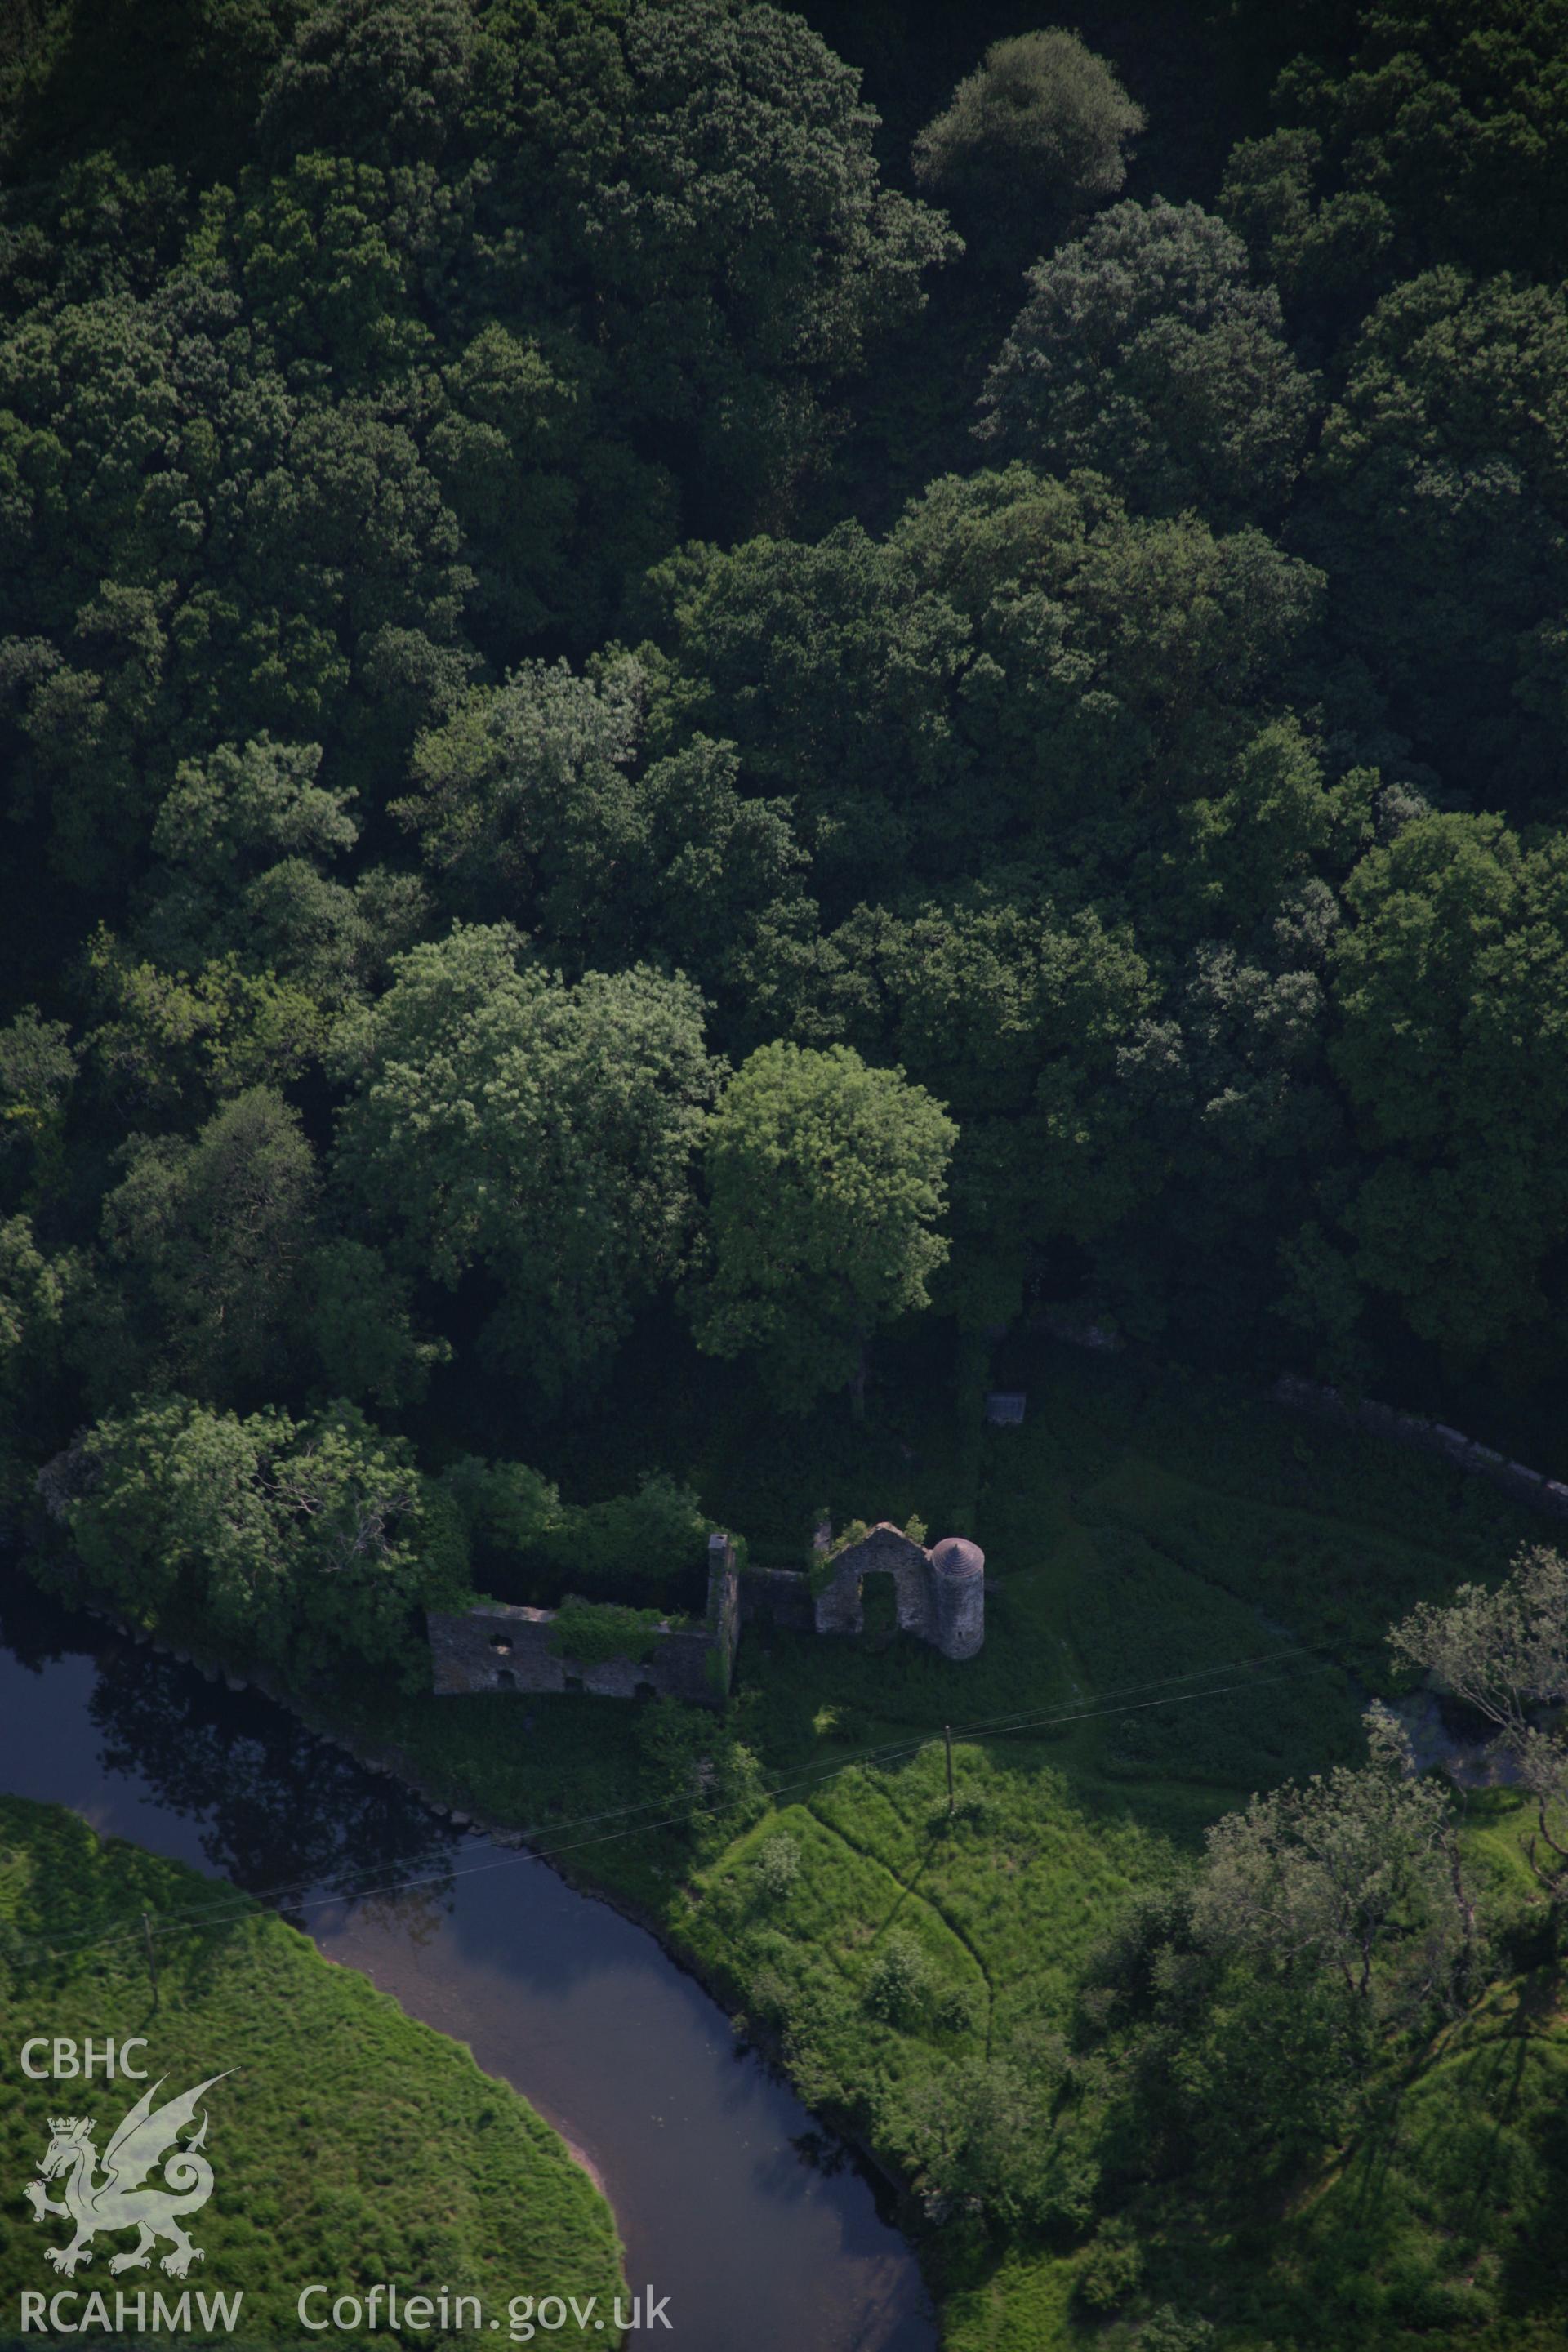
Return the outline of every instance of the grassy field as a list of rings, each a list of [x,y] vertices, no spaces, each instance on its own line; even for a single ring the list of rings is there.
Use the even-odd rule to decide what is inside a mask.
[[[1173,1385],[1044,1343],[1005,1370],[1030,1395],[1026,1425],[960,1446],[940,1408],[896,1403],[863,1439],[827,1421],[816,1433],[716,1415],[692,1475],[709,1506],[747,1535],[754,1559],[787,1559],[825,1487],[837,1512],[972,1528],[988,1553],[987,1640],[978,1659],[954,1665],[914,1642],[833,1643],[753,1628],[743,1640],[730,1733],[679,1710],[582,1699],[414,1701],[365,1725],[459,1805],[542,1832],[569,1865],[641,1906],[785,2059],[807,2099],[845,2116],[894,2172],[909,2168],[909,2099],[927,2077],[1069,2034],[1088,1955],[1139,1891],[1181,1875],[1213,1817],[1285,1778],[1358,1758],[1368,1696],[1393,1693],[1383,1633],[1414,1601],[1502,1570],[1521,1538],[1542,1533],[1492,1490],[1423,1458],[1299,1423],[1216,1385]],[[1159,2309],[1208,2315],[1224,2352],[1288,2352],[1297,2347],[1561,2344],[1563,2324],[1520,2315],[1568,2306],[1568,2273],[1544,2226],[1568,2189],[1561,2093],[1568,2052],[1554,1979],[1504,1957],[1488,2000],[1435,2046],[1373,2128],[1299,2204],[1250,2239],[1203,2238],[1179,2200],[1140,2215],[1143,2275],[1110,2314],[1088,2313],[1078,2293],[1086,2253],[1069,2231],[1005,2248],[927,2237],[952,2352],[1051,2352],[1051,2347],[1160,2345]],[[1465,1836],[1497,1916],[1521,1912],[1526,1897],[1507,1796],[1476,1801]],[[632,1833],[586,1824],[605,1806],[646,1805]],[[940,1733],[954,1726],[958,1803],[949,1814]],[[628,1462],[658,1441],[653,1423],[620,1436]],[[713,1811],[663,1831],[647,1825],[694,1803]]]
[[[152,2292],[244,2293],[240,2326],[225,2343],[300,2343],[295,2297],[308,2282],[328,2282],[332,2295],[391,2281],[405,2294],[468,2291],[502,2319],[514,2295],[597,2295],[606,2315],[620,2281],[619,2251],[611,2210],[552,2132],[518,2095],[481,2074],[467,2051],[411,2019],[360,1976],[324,1960],[306,1937],[225,1885],[120,1841],[104,1842],[66,1810],[0,1799],[0,2037],[12,2083],[0,2109],[0,2171],[7,2218],[0,2237],[0,2336],[10,2341],[22,2290],[91,2289]],[[108,2260],[135,2243],[128,2231],[98,2242],[93,2263],[67,2283],[47,2265],[44,2248],[68,2242],[67,2222],[31,2223],[21,2202],[24,2184],[37,2174],[56,2111],[95,2116],[99,2155],[139,2093],[135,2084],[23,2081],[16,2054],[28,2035],[148,2037],[142,2063],[173,2095],[230,2068],[205,2101],[215,2191],[189,2229],[205,2258],[178,2283],[155,2267],[110,2280]],[[160,1930],[155,1999],[138,1926],[144,1908],[185,1923]],[[375,2339],[333,2329],[334,2346]],[[594,2339],[619,2343],[613,2326]]]

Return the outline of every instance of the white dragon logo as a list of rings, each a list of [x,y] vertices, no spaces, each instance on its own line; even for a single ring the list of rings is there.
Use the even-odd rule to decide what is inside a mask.
[[[192,2243],[178,2217],[196,2212],[208,2200],[214,2185],[213,2168],[202,2150],[208,2125],[205,2112],[198,2130],[182,2146],[176,2137],[193,2119],[202,2096],[225,2076],[219,2074],[151,2113],[153,2099],[166,2077],[152,2084],[121,2122],[103,2154],[104,2179],[95,2181],[99,2160],[92,2140],[96,2122],[79,2116],[50,2117],[51,2137],[37,2179],[24,2191],[37,2223],[49,2215],[70,2219],[76,2230],[70,2245],[46,2249],[47,2261],[67,2276],[92,2260],[91,2239],[100,2231],[136,2228],[140,2233],[137,2246],[110,2259],[110,2273],[148,2266],[157,2239],[170,2239],[174,2250],[161,2260],[163,2272],[183,2278],[193,2260],[205,2260],[203,2251]],[[145,2188],[142,2183],[164,2154],[163,2188]],[[48,2199],[45,2183],[65,2177],[64,2203]]]

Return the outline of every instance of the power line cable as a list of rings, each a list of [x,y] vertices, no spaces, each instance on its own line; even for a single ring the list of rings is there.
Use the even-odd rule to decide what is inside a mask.
[[[343,1905],[349,1906],[426,1886],[446,1886],[459,1879],[515,1866],[554,1862],[594,1846],[691,1823],[724,1810],[721,1803],[694,1806],[654,1822],[642,1822],[547,1850],[531,1846],[490,1861],[398,1878],[370,1888],[327,1893],[293,1903],[289,1908],[301,1914]],[[1000,1721],[985,1727],[962,1727],[958,1737],[1002,1737],[1219,1697],[1239,1689],[1268,1687],[1295,1678],[1286,1674],[1262,1678],[1248,1675],[1239,1682],[1142,1700],[1133,1705],[1103,1706]],[[889,1747],[845,1760],[770,1790],[770,1801],[828,1784],[851,1770],[915,1754],[937,1742],[940,1735],[930,1732],[900,1747]],[[201,1906],[165,1915],[157,1921],[159,1929],[174,1929],[183,1925],[218,1926],[267,1907],[265,1896],[249,1895],[226,1911]],[[134,1939],[133,1930],[114,1931],[100,1937],[33,1948],[44,1958],[58,1958]],[[525,1837],[548,1836],[576,1822],[515,1833]],[[1321,1659],[1303,1672],[1341,1670],[1339,1661]],[[583,1816],[581,1825],[616,1815]],[[1298,1654],[1311,1655],[1303,1645],[1297,1645]]]
[[[1156,1690],[1164,1690],[1204,1675],[1236,1673],[1297,1656],[1318,1659],[1321,1655],[1304,1644],[1287,1644],[1246,1659],[1215,1663],[1170,1675],[1118,1685],[1086,1696],[1100,1703]],[[780,1783],[764,1792],[772,1799],[810,1783],[813,1777],[833,1779],[857,1767],[874,1769],[917,1752],[937,1735],[924,1731],[912,1740],[887,1742],[819,1769],[804,1781]],[[611,1821],[626,1821],[635,1814],[645,1813],[659,1801],[651,1797],[631,1805],[604,1809],[563,1822],[547,1821],[505,1833],[529,1843]],[[1035,1717],[1018,1714],[976,1720],[952,1727],[954,1736],[963,1740],[1005,1736],[1010,1731],[1037,1727],[1055,1720],[1055,1717]],[[243,1890],[248,1902],[270,1908],[295,1896],[300,1884],[298,1877],[261,1890]],[[367,1900],[389,1888],[357,1888],[345,1885],[314,1902]],[[162,1915],[165,1926],[210,1916],[207,1906],[195,1904]],[[446,1871],[401,1883],[410,1885],[442,1882],[468,1873]],[[70,1948],[92,1948],[96,1939],[89,1937],[50,1948],[62,1954]],[[653,1821],[634,1825],[650,1832],[668,1824]],[[1205,1689],[1192,1696],[1219,1696]],[[718,1808],[699,1809],[693,1819]],[[1101,1707],[1097,1712],[1133,1711]],[[1062,1720],[1087,1719],[1072,1714]],[[363,1870],[373,1872],[377,1865],[370,1864]],[[290,1908],[300,1908],[299,1902],[290,1902]],[[1246,1687],[1241,1683],[1226,1688]],[[363,1771],[373,1768],[360,1765]]]

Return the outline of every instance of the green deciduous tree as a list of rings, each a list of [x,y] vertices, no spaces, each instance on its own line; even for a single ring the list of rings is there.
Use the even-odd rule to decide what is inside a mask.
[[[1024,457],[1051,471],[1089,466],[1108,475],[1134,505],[1171,514],[1194,505],[1219,521],[1276,515],[1284,504],[1304,455],[1314,392],[1285,342],[1278,295],[1251,282],[1245,247],[1230,229],[1194,204],[1175,206],[1156,198],[1150,206],[1120,204],[1026,274],[1030,295],[987,378],[977,434],[993,453]]]
[[[520,918],[531,912],[541,891],[540,860],[551,853],[562,859],[590,855],[584,837],[604,843],[600,862],[613,862],[620,846],[635,831],[631,775],[642,736],[645,677],[639,664],[623,656],[605,660],[588,675],[577,677],[567,663],[530,662],[511,673],[502,688],[473,692],[442,729],[419,739],[412,766],[417,791],[395,812],[418,833],[424,856],[472,914]]]
[[[97,1592],[142,1629],[207,1633],[239,1654],[280,1662],[302,1680],[347,1658],[417,1674],[422,1646],[414,1636],[413,1611],[460,1590],[460,1549],[401,1441],[385,1438],[347,1405],[301,1423],[274,1410],[241,1420],[174,1397],[102,1420],[44,1475],[45,1500],[67,1529]]]
[[[202,881],[232,883],[286,856],[310,855],[329,860],[353,846],[359,832],[345,793],[319,783],[320,746],[278,744],[265,734],[247,745],[220,744],[204,760],[183,762],[154,821],[151,844],[155,855]]]
[[[88,1380],[100,1397],[175,1385],[209,1402],[254,1401],[281,1383],[306,1302],[305,1276],[313,1233],[318,1185],[313,1154],[296,1114],[270,1089],[252,1087],[224,1106],[194,1138],[135,1139],[126,1149],[126,1173],[104,1202],[102,1236],[116,1274],[111,1327],[119,1346],[102,1329],[91,1329]]]
[[[947,1244],[934,1228],[944,1206],[946,1164],[958,1130],[935,1099],[896,1070],[869,1068],[849,1047],[817,1052],[779,1043],[757,1049],[728,1086],[710,1124],[705,1148],[713,1266],[690,1300],[700,1346],[727,1357],[754,1349],[783,1398],[805,1405],[820,1391],[848,1384],[855,1412],[863,1412],[870,1340],[879,1323],[928,1304],[928,1280],[945,1258]]]
[[[1568,1561],[1547,1547],[1521,1549],[1506,1580],[1492,1588],[1467,1582],[1448,1603],[1422,1602],[1389,1633],[1390,1648],[1400,1665],[1425,1670],[1446,1690],[1485,1717],[1510,1745],[1522,1748],[1541,1709],[1561,1706],[1568,1696]]]
[[[428,902],[419,877],[371,866],[351,885],[324,870],[351,853],[360,835],[349,793],[319,783],[320,747],[276,744],[265,736],[245,746],[220,745],[205,761],[183,762],[153,823],[151,845],[158,861],[134,899],[134,944],[153,967],[199,984],[214,965],[235,960],[249,982],[304,996],[325,1014],[383,977],[389,956],[406,947],[425,925]]]
[[[51,1254],[40,1244],[29,1215],[0,1216],[0,1505],[20,1518],[37,1507],[32,1489],[37,1461],[54,1441],[49,1431],[58,1428],[66,1336],[71,1314],[88,1286],[88,1270],[80,1255],[68,1249]]]
[[[237,906],[220,915],[221,929],[208,935],[207,944],[225,932],[245,939],[252,976],[308,999],[324,1014],[333,1014],[350,1001],[384,984],[392,960],[431,927],[431,897],[419,875],[381,866],[366,868],[351,886],[324,875],[309,860],[290,857],[268,869],[245,888]],[[157,929],[151,919],[139,925],[138,937],[150,940],[167,936],[166,918],[174,910],[166,904],[159,907]]]
[[[428,459],[463,530],[476,577],[469,609],[474,634],[502,660],[539,631],[563,632],[574,645],[587,646],[619,609],[626,584],[665,553],[676,537],[680,497],[668,467],[642,456],[609,426],[605,411],[615,394],[615,373],[602,353],[556,324],[525,336],[494,320],[479,329],[442,372],[446,405],[427,436]]]
[[[470,0],[329,0],[302,11],[262,88],[256,131],[263,149],[286,161],[305,149],[409,161],[437,157],[454,130],[469,90],[476,26]]]
[[[529,1553],[561,1519],[562,1508],[558,1487],[529,1466],[517,1462],[490,1462],[474,1455],[462,1455],[447,1466],[439,1482],[459,1516],[481,1576],[492,1556],[515,1558]]]
[[[1390,1633],[1390,1646],[1398,1664],[1421,1670],[1494,1726],[1497,1746],[1534,1804],[1535,1828],[1522,1839],[1529,1864],[1552,1896],[1553,1930],[1568,1884],[1568,1742],[1563,1737],[1560,1713],[1568,1696],[1568,1560],[1546,1547],[1521,1549],[1505,1582],[1495,1588],[1464,1584],[1448,1604],[1423,1602]]]
[[[1456,1891],[1456,1852],[1446,1792],[1417,1774],[1404,1729],[1386,1710],[1373,1707],[1367,1717],[1371,1760],[1254,1798],[1245,1811],[1227,1815],[1211,1829],[1192,1914],[1196,1938],[1213,1950],[1247,1956],[1295,1977],[1327,1970],[1354,2000],[1388,2018],[1413,2017],[1446,1996],[1465,1934],[1464,1913]]]
[[[1138,2178],[1177,2171],[1220,2206],[1272,2207],[1280,2191],[1352,2126],[1382,2053],[1428,2032],[1462,1993],[1477,1954],[1473,1912],[1462,1881],[1447,1793],[1415,1772],[1404,1730],[1385,1709],[1368,1711],[1369,1761],[1282,1787],[1215,1822],[1192,1885],[1145,1898],[1100,1956],[1090,2010],[1116,2031],[1107,2159]]]
[[[67,1024],[42,1019],[36,1006],[27,1005],[0,1030],[0,1199],[17,1203],[36,1192],[48,1193],[60,1182],[66,1112],[79,1067]]]
[[[656,674],[649,737],[659,749],[699,732],[736,743],[748,785],[793,796],[816,887],[835,916],[868,893],[889,900],[910,872],[942,881],[1029,845],[1048,864],[1076,857],[1123,866],[1168,831],[1177,803],[1207,796],[1281,700],[1286,665],[1316,614],[1322,578],[1251,527],[1221,535],[1195,517],[1131,519],[1102,481],[1085,476],[1063,484],[1016,463],[1002,471],[935,481],[882,542],[847,524],[814,546],[758,540],[729,552],[696,550],[663,567],[656,582],[663,658]]]
[[[597,343],[611,363],[619,413],[656,435],[704,505],[738,517],[785,503],[796,477],[821,455],[829,427],[821,392],[861,369],[869,342],[920,309],[921,273],[954,249],[939,215],[880,184],[871,142],[877,118],[858,100],[858,79],[799,17],[752,0],[673,0],[673,5],[582,8],[563,26],[526,0],[490,12],[486,112],[496,127],[490,192],[480,213],[541,247],[534,267],[562,288],[591,287]]]
[[[1501,278],[1478,283],[1447,267],[1398,287],[1377,306],[1350,351],[1346,380],[1307,475],[1292,541],[1331,577],[1329,624],[1335,639],[1387,692],[1389,719],[1459,792],[1481,790],[1520,815],[1557,807],[1562,789],[1568,585],[1568,294]]]
[[[521,1462],[490,1462],[468,1454],[447,1466],[439,1484],[456,1509],[471,1548],[477,1579],[508,1597],[518,1597],[517,1579],[525,1593],[536,1577],[549,1596],[575,1590],[631,1603],[681,1585],[702,1562],[713,1526],[691,1490],[658,1472],[645,1475],[636,1491],[584,1504],[563,1503],[557,1486]]]
[[[574,984],[518,960],[518,934],[502,926],[464,928],[397,959],[387,994],[344,1023],[336,1045],[337,1066],[356,1090],[340,1122],[335,1171],[374,1231],[391,1231],[396,1260],[451,1286],[482,1266],[500,1290],[491,1342],[549,1394],[605,1361],[627,1328],[634,1306],[680,1267],[695,1218],[689,1171],[715,1078],[702,1043],[701,1001],[690,984],[642,969],[585,975]]]
[[[1254,1342],[1279,1290],[1278,1249],[1317,1206],[1317,1188],[1345,1153],[1343,1123],[1324,1062],[1329,1022],[1323,978],[1310,961],[1271,955],[1244,956],[1228,945],[1207,940],[1194,950],[1157,1013],[1134,1024],[1117,1052],[1118,1111],[1146,1171],[1160,1172],[1138,1205],[1142,1213],[1106,1234],[1094,1253],[1098,1284],[1127,1328],[1151,1337],[1172,1317],[1219,1358]]]
[[[1354,2126],[1357,2086],[1367,2078],[1373,2042],[1367,2021],[1330,1976],[1313,1969],[1278,1972],[1194,1945],[1184,1926],[1160,1949],[1153,1965],[1158,1983],[1150,2021],[1131,2037],[1127,2086],[1111,2126],[1131,2169],[1171,2171],[1198,2186],[1209,2210],[1269,2210],[1288,2187]]]
[[[65,1305],[80,1275],[80,1268],[68,1255],[51,1260],[38,1248],[29,1217],[16,1214],[0,1222],[0,1387],[12,1396],[24,1381],[47,1369],[58,1346]]]
[[[724,554],[715,548],[688,551],[654,575],[659,632],[670,656],[653,677],[652,740],[660,749],[702,735],[735,743],[750,789],[792,796],[822,887],[859,892],[869,871],[890,878],[907,855],[918,812],[942,814],[970,763],[954,727],[952,699],[967,663],[969,630],[939,585],[928,593],[897,553],[855,524],[843,524],[814,545],[760,538]],[[994,829],[987,796],[973,795],[963,806],[972,838]]]
[[[889,2097],[885,2126],[906,2151],[919,2181],[921,2201],[930,2219],[957,2237],[966,2223],[988,2222],[1004,2231],[1048,2221],[1082,2221],[1092,2197],[1093,2166],[1082,2162],[1083,2149],[1068,2152],[1051,2126],[1054,2084],[1006,2055],[944,2063],[912,2084],[900,2101]]]
[[[1354,328],[1369,299],[1385,289],[1393,273],[1393,223],[1385,198],[1375,187],[1350,186],[1321,194],[1323,140],[1316,131],[1296,125],[1238,142],[1230,153],[1217,206],[1246,243],[1258,271],[1280,289],[1295,320],[1304,317],[1336,339]]]
[[[432,1369],[452,1353],[445,1342],[423,1338],[416,1329],[409,1301],[410,1283],[389,1267],[383,1252],[360,1240],[340,1238],[321,1243],[310,1251],[302,1269],[301,1284],[305,1296],[298,1318],[300,1339],[315,1353],[325,1390],[332,1396],[392,1409],[420,1402]]]
[[[268,971],[247,972],[233,950],[203,964],[194,975],[155,965],[100,929],[89,943],[87,964],[97,1020],[82,1042],[90,1087],[126,1127],[180,1122],[190,1125],[221,1098],[258,1085],[278,1086],[298,1076],[321,1051],[327,1029],[326,1015],[310,989]]]
[[[1289,292],[1340,319],[1363,308],[1394,278],[1441,261],[1556,277],[1568,218],[1562,187],[1568,153],[1568,100],[1560,68],[1568,22],[1562,0],[1493,0],[1479,13],[1465,0],[1384,0],[1359,11],[1350,57],[1342,63],[1300,58],[1281,77],[1274,102],[1285,126],[1262,140],[1244,142],[1231,156],[1223,204],[1251,240],[1264,268]]]
[[[1339,1030],[1331,1053],[1375,1159],[1347,1213],[1363,1278],[1396,1298],[1415,1331],[1458,1360],[1480,1359],[1541,1322],[1553,1305],[1545,1273],[1568,1228],[1567,1110],[1562,1041],[1568,1014],[1568,860],[1556,839],[1528,851],[1499,818],[1443,814],[1420,818],[1362,860],[1344,887],[1352,919],[1337,936],[1330,963]]]
[[[345,396],[339,404],[286,376],[245,330],[243,305],[216,256],[210,269],[176,276],[145,299],[110,296],[33,316],[0,346],[1,667],[16,734],[16,806],[47,808],[56,861],[73,879],[100,887],[119,880],[118,861],[139,851],[180,757],[262,734],[320,743],[363,772],[455,698],[472,658],[458,639],[469,574],[460,560],[460,531],[422,457],[406,403]]]
[[[916,181],[955,205],[964,229],[975,231],[984,250],[1015,247],[1027,237],[1036,252],[1048,242],[1053,229],[1078,210],[1116,194],[1124,181],[1130,147],[1146,124],[1142,110],[1129,99],[1112,69],[1072,32],[1050,27],[996,42],[987,49],[980,68],[959,82],[947,107],[921,130],[913,145],[912,163]]]
[[[1058,485],[1018,465],[962,481],[951,476],[932,485],[893,533],[893,547],[924,587],[942,589],[971,622],[976,642],[975,677],[965,682],[976,746],[1005,769],[1035,820],[1059,839],[1064,818],[1082,828],[1073,845],[1097,856],[1136,856],[1152,813],[1208,792],[1280,695],[1284,668],[1318,609],[1322,579],[1250,527],[1222,535],[1196,518],[1135,520],[1091,477]]]
[[[975,1325],[1006,1318],[1018,1309],[1025,1280],[1056,1241],[1088,1242],[1121,1220],[1149,1176],[1117,1077],[1119,1055],[1154,1002],[1154,983],[1127,929],[1109,928],[1093,910],[1061,914],[1026,871],[1005,872],[947,898],[858,908],[826,938],[805,939],[796,930],[763,936],[746,963],[746,1020],[806,1045],[843,1041],[873,1064],[900,1066],[947,1106],[961,1126],[952,1161],[952,1259],[938,1277],[940,1297]]]
[[[251,128],[261,86],[309,0],[162,0],[129,12],[111,0],[30,0],[11,14],[0,80],[0,143],[22,183],[76,157],[102,162],[106,133],[124,157],[200,178],[229,171]]]
[[[787,802],[742,793],[736,752],[699,735],[662,760],[643,759],[647,670],[635,657],[602,657],[579,677],[565,665],[525,664],[498,690],[477,690],[441,731],[421,738],[413,761],[416,791],[397,811],[421,835],[426,856],[467,913],[518,919],[573,968],[615,966],[657,951],[709,983],[724,979],[759,917],[795,898],[803,857],[793,838]]]

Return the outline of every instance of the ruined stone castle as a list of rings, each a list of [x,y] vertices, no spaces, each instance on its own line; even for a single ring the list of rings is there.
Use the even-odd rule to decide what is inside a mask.
[[[710,1538],[707,1606],[700,1622],[670,1621],[652,1630],[642,1654],[591,1662],[572,1659],[558,1644],[555,1611],[485,1601],[462,1612],[430,1612],[428,1625],[436,1693],[452,1695],[499,1689],[545,1694],[576,1688],[605,1696],[632,1697],[644,1689],[692,1703],[721,1707],[728,1695],[742,1627],[760,1621],[825,1635],[855,1636],[864,1631],[863,1589],[867,1576],[888,1575],[893,1583],[898,1627],[956,1661],[975,1655],[984,1642],[984,1559],[979,1548],[963,1537],[945,1538],[929,1549],[885,1521],[834,1555],[826,1528],[818,1533],[819,1567],[815,1573],[764,1568],[739,1570],[732,1540],[721,1532]]]

